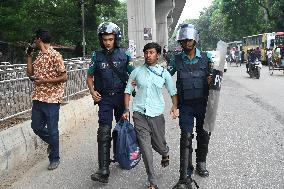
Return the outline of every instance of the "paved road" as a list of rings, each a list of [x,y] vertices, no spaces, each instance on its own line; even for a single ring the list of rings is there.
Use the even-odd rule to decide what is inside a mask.
[[[224,82],[221,93],[219,108],[217,116],[217,127],[212,135],[210,143],[210,152],[208,156],[208,168],[210,172],[210,177],[206,178],[201,178],[196,175],[194,176],[201,189],[284,189],[284,183],[284,95],[283,89],[284,83],[284,75],[280,72],[275,72],[273,76],[269,76],[267,67],[263,68],[260,79],[250,79],[245,72],[245,66],[240,67],[229,67],[228,72],[224,76]],[[18,173],[16,181],[9,187],[15,189],[49,189],[60,188],[73,189],[77,188],[84,189],[95,188],[114,189],[141,189],[146,188],[147,184],[145,171],[142,161],[135,169],[128,171],[122,170],[115,164],[110,165],[111,173],[110,181],[108,185],[97,184],[90,179],[90,176],[97,167],[97,156],[96,137],[97,123],[93,122],[79,127],[67,136],[62,137],[61,148],[61,162],[60,166],[57,170],[51,171],[46,170],[48,163],[47,157],[44,156],[42,160],[37,163],[30,169],[23,173]],[[165,189],[169,189],[174,185],[178,178],[179,154],[179,132],[177,120],[171,120],[169,114],[170,98],[166,94],[167,105],[165,113],[167,132],[167,139],[171,150],[170,155],[171,159],[170,166],[163,168],[159,165],[160,157],[157,153],[154,158],[156,171],[159,178],[160,188]]]

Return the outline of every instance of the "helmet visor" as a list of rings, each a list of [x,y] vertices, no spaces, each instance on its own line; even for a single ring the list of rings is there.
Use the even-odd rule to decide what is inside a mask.
[[[197,43],[199,39],[199,35],[197,30],[191,27],[183,27],[185,28],[180,28],[180,31],[179,29],[178,34],[176,40],[179,41],[187,39],[191,39],[196,41]]]

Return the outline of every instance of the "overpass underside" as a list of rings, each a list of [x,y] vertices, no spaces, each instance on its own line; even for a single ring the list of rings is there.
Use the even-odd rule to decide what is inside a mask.
[[[136,51],[136,56],[142,56],[143,52],[142,51],[145,44],[151,42],[157,42],[163,47],[168,44],[169,37],[173,32],[181,14],[186,1],[187,0],[128,0],[127,3],[128,30],[128,35],[130,44],[130,48],[134,48]]]

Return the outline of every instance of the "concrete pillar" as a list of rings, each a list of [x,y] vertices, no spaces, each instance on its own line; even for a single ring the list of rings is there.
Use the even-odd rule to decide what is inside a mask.
[[[172,29],[170,26],[173,24],[173,20],[172,13],[173,10],[170,10],[170,12],[167,17],[167,22],[168,32],[170,33]]]
[[[166,44],[168,47],[168,26],[172,23],[172,19],[171,15],[168,19],[169,12],[170,13],[174,7],[174,4],[172,0],[156,0],[156,13],[157,35],[157,41],[162,47],[163,48]]]
[[[145,44],[149,42],[158,42],[162,47],[168,44],[168,34],[172,35],[173,32],[180,16],[186,1],[187,0],[127,0],[128,32],[129,41],[133,42],[136,49],[136,58],[143,55],[142,51]],[[151,30],[151,39],[144,36],[144,29]],[[131,48],[132,50],[135,48]],[[170,30],[169,32],[168,27]]]
[[[170,37],[172,35],[174,31],[179,19],[185,5],[186,1],[187,0],[172,0],[174,5],[174,8],[169,15],[170,16],[171,16],[173,21],[171,25],[169,26],[171,27],[169,33]],[[200,2],[195,2],[198,3]]]
[[[143,56],[143,48],[145,44],[149,42],[156,41],[156,28],[155,5],[155,1],[153,0],[128,0],[127,2],[127,6],[128,28],[128,33],[129,41],[133,40],[135,45],[136,45],[136,57]],[[148,39],[144,40],[144,27],[148,29],[150,35],[150,29],[151,31],[151,36],[152,36],[150,40],[148,35]]]

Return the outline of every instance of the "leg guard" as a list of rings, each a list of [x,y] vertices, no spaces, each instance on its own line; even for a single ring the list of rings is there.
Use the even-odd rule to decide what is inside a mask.
[[[98,156],[99,170],[102,175],[109,175],[110,154],[111,142],[111,126],[107,125],[104,125],[100,126],[97,133],[98,151]]]
[[[209,173],[207,169],[206,168],[206,158],[208,151],[208,146],[210,138],[210,133],[207,132],[203,130],[202,130],[198,132],[197,137],[197,141],[196,158],[196,170],[199,175],[203,177],[205,177],[209,176]]]
[[[109,172],[110,157],[111,139],[111,126],[109,125],[100,125],[97,133],[98,151],[98,160],[99,168],[97,172],[91,176],[92,180],[101,182],[106,183],[108,182]]]
[[[191,133],[183,132],[181,132],[180,145],[180,179],[186,179],[188,175],[188,170],[192,170],[193,172],[192,157],[192,138],[193,138]]]
[[[188,178],[188,170],[192,170],[191,172],[193,171],[192,160],[192,134],[187,132],[182,131],[181,133],[180,144],[180,178],[178,182],[173,188],[174,189],[192,189],[191,182],[191,176],[190,174]]]
[[[196,162],[206,162],[206,158],[208,151],[208,146],[210,138],[210,133],[209,133],[203,129],[198,132],[197,133],[196,141],[197,139],[196,159]]]

